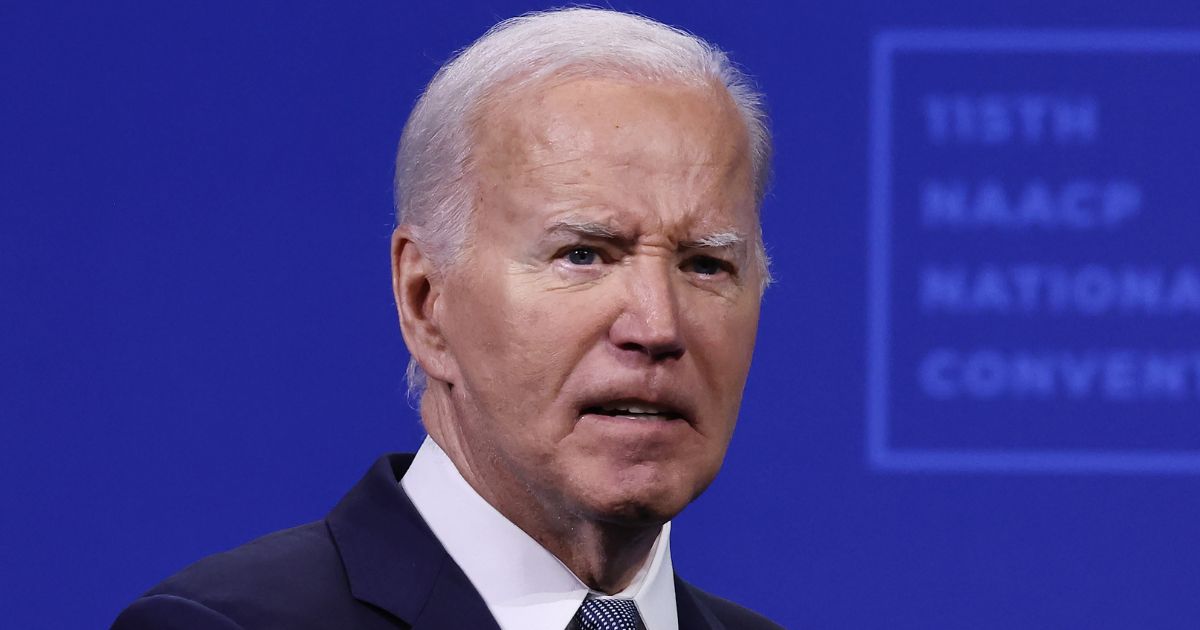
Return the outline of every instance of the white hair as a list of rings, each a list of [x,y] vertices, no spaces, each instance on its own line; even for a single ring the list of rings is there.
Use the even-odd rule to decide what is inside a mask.
[[[761,203],[769,178],[771,142],[760,93],[720,49],[691,34],[638,15],[593,8],[567,8],[527,14],[499,22],[475,42],[459,52],[439,69],[413,108],[402,135],[396,161],[394,189],[398,225],[408,227],[415,242],[439,270],[453,262],[468,240],[475,189],[469,178],[475,121],[488,105],[504,95],[547,81],[599,76],[646,82],[672,83],[702,87],[720,83],[729,94],[745,124],[748,133],[756,209]],[[413,360],[407,370],[410,395],[423,391],[426,378]],[[765,283],[769,280],[768,262],[759,233],[755,249]]]

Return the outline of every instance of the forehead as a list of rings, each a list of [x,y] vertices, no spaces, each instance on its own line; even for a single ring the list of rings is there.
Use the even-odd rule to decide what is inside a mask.
[[[731,98],[720,85],[705,86],[635,82],[606,78],[580,78],[557,84],[528,87],[497,99],[482,110],[475,124],[476,141],[472,162],[483,207],[495,207],[505,200],[508,211],[554,210],[556,205],[604,206],[605,214],[653,210],[652,217],[688,223],[708,222],[721,214],[720,221],[754,216],[748,133]]]

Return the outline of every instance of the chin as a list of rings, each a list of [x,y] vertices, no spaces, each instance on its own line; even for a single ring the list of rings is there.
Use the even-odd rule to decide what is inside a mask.
[[[702,492],[711,480],[672,480],[662,477],[655,479],[631,479],[626,475],[620,475],[613,482],[592,490],[588,507],[597,520],[634,527],[641,526],[661,525],[671,520]]]
[[[661,525],[671,520],[684,506],[669,505],[658,502],[645,501],[640,499],[623,500],[593,507],[595,520],[621,526],[634,527],[644,527]]]

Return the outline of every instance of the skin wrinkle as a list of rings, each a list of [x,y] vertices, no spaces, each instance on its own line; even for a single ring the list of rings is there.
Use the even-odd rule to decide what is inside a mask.
[[[595,221],[587,220],[573,214],[549,220],[545,238],[552,245],[568,246],[587,237],[614,242],[627,253],[633,250],[638,238],[612,220]],[[747,264],[747,244],[735,229],[730,228],[697,237],[690,237],[678,243],[665,245],[683,254],[680,258],[685,260],[690,252],[726,260],[734,265],[735,269],[744,270]],[[742,283],[742,274],[737,274],[738,283]],[[625,263],[626,259],[619,261]]]
[[[503,106],[481,113],[472,172],[479,205],[473,214],[470,247],[436,280],[437,307],[401,309],[403,313],[434,312],[427,325],[440,341],[411,349],[431,378],[421,406],[426,428],[480,495],[557,557],[591,588],[611,593],[624,588],[645,559],[662,526],[707,487],[720,467],[737,415],[757,325],[760,270],[747,262],[749,245],[740,235],[758,233],[745,127],[727,94],[707,88],[588,79],[563,83],[534,95],[512,95]],[[686,420],[617,418],[580,413],[591,403],[661,397],[685,404]],[[686,261],[700,254],[732,262],[738,274],[699,272]],[[602,253],[587,265],[566,260],[562,251],[579,243]],[[402,321],[406,340],[426,338],[409,332],[416,323]]]

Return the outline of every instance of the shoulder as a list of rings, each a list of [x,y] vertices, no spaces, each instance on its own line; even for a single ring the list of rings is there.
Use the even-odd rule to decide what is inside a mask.
[[[783,627],[766,617],[750,609],[723,598],[704,591],[682,580],[677,580],[677,588],[683,587],[699,605],[713,615],[722,625],[731,630],[783,630]]]
[[[122,612],[113,627],[120,630],[157,627],[231,629],[273,626],[294,628],[327,627],[332,620],[349,623],[364,612],[351,595],[337,550],[324,520],[270,534],[231,550],[204,558],[158,584]]]
[[[349,594],[342,577],[340,560],[323,520],[275,532],[228,551],[204,558],[165,580],[150,590],[147,595],[164,594],[177,595],[210,602],[218,606],[246,599],[261,601],[265,598],[280,604],[304,601],[323,593],[340,592]]]
[[[177,596],[176,595],[145,595],[134,602],[123,611],[111,627],[115,630],[152,630],[164,628],[206,630],[245,630],[242,626],[220,613],[196,601]]]

